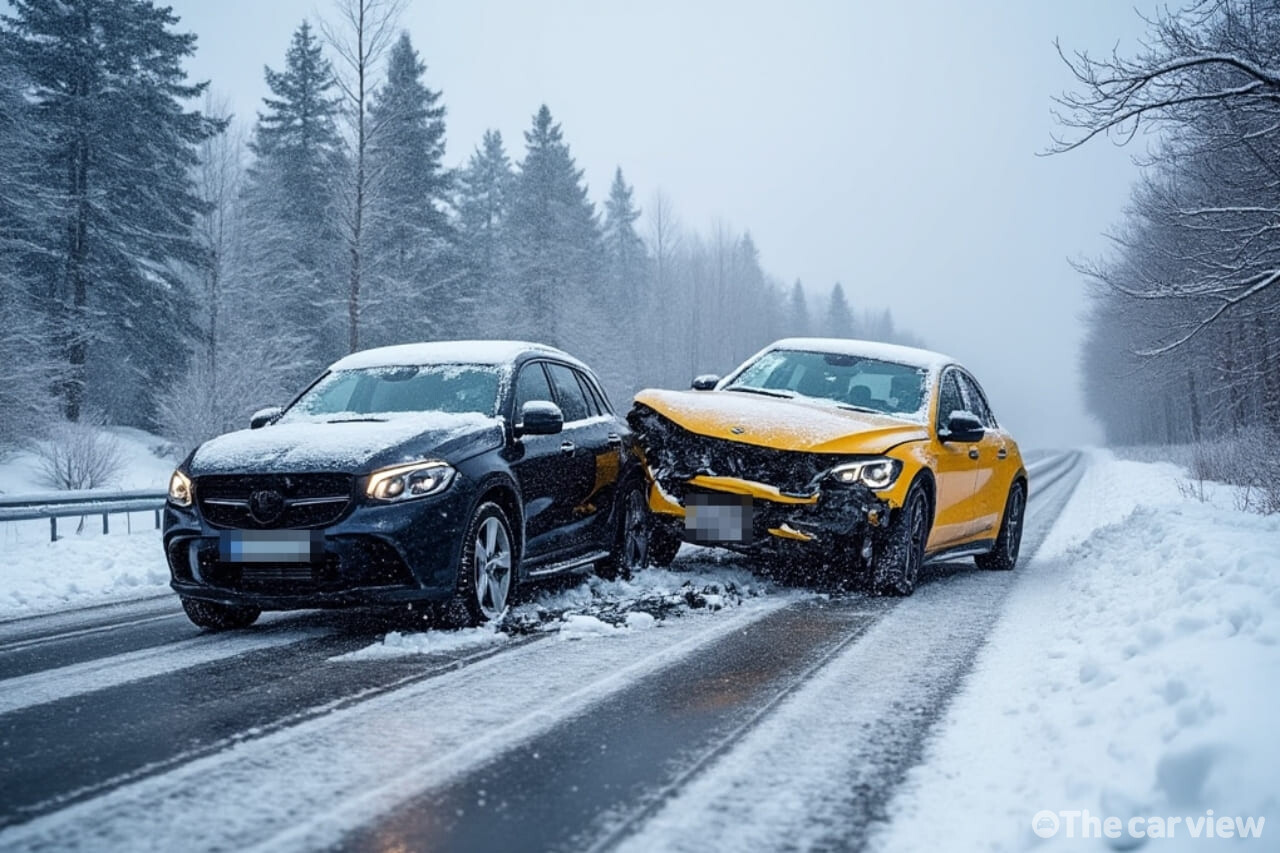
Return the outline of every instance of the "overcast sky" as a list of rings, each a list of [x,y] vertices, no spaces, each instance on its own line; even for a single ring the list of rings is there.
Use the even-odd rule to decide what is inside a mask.
[[[462,165],[486,128],[499,128],[517,160],[533,113],[545,101],[561,125],[599,204],[616,165],[622,166],[642,205],[658,187],[671,197],[682,222],[702,229],[718,217],[752,232],[767,271],[786,280],[801,279],[815,296],[841,280],[855,304],[891,308],[897,321],[970,366],[986,387],[999,417],[1028,445],[1074,445],[1100,437],[1083,411],[1077,370],[1084,288],[1067,259],[1105,250],[1102,233],[1117,220],[1128,197],[1136,152],[1103,141],[1069,155],[1036,157],[1051,142],[1051,96],[1072,83],[1051,42],[1097,51],[1133,44],[1142,27],[1130,4],[1111,0],[1021,0],[881,2],[602,2],[430,2],[411,0],[402,20],[428,67],[428,85],[442,89],[448,110],[448,163]],[[261,67],[281,68],[291,32],[301,20],[331,14],[328,0],[170,0],[186,28],[200,36],[192,77],[209,80],[239,116],[251,121],[266,90]]]

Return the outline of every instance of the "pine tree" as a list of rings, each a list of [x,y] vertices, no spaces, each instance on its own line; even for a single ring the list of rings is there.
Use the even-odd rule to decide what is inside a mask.
[[[513,273],[522,293],[524,333],[556,345],[571,346],[591,333],[586,324],[577,321],[572,329],[561,322],[571,299],[579,300],[597,287],[601,261],[600,237],[594,207],[558,124],[554,123],[549,109],[544,104],[534,117],[533,127],[525,133],[526,151],[516,182],[511,214]]]
[[[602,294],[606,302],[599,307],[605,318],[620,311],[622,306],[645,306],[648,302],[647,286],[648,260],[645,244],[635,231],[635,223],[642,213],[634,205],[632,188],[625,182],[622,171],[618,166],[605,207],[603,234],[609,284]],[[642,326],[637,323],[622,324],[618,341],[623,347],[610,348],[604,370],[616,373],[618,378],[611,383],[618,387],[628,387],[632,393],[637,390],[634,366],[644,344]]]
[[[406,305],[413,304],[429,311],[427,334],[438,337],[441,329],[456,328],[462,320],[457,277],[448,274],[455,236],[446,210],[453,177],[442,164],[445,145],[445,107],[439,103],[442,92],[430,90],[422,81],[426,70],[406,33],[390,48],[386,85],[375,93],[369,112],[373,140],[369,153],[371,201],[368,245],[375,287],[372,299],[382,303],[369,312],[376,322],[367,329],[371,342],[391,329],[393,337],[423,336],[422,322],[414,322],[410,328],[395,329]]]
[[[811,326],[811,320],[803,287],[798,278],[792,288],[788,299],[785,335],[802,337],[810,334]]]
[[[267,111],[260,113],[249,146],[256,159],[248,171],[246,206],[249,233],[248,262],[259,284],[260,317],[279,335],[287,335],[295,341],[311,370],[345,350],[345,326],[338,310],[343,292],[342,264],[335,206],[339,179],[345,167],[336,121],[340,105],[331,93],[336,85],[331,67],[309,25],[304,21],[293,36],[283,71],[264,70],[271,95],[263,100]]]
[[[509,298],[506,285],[510,260],[507,229],[515,178],[500,132],[488,129],[482,141],[458,176],[458,192],[457,197],[459,250],[462,264],[462,290],[475,301],[472,313],[473,321],[479,324],[478,333],[485,335],[497,334],[503,319],[493,309]]]
[[[60,227],[45,234],[42,248],[51,262],[42,272],[47,310],[53,321],[56,344],[68,366],[61,392],[68,418],[78,419],[85,404],[91,348],[96,369],[109,372],[111,397],[95,401],[145,421],[150,408],[149,388],[181,369],[190,311],[181,271],[203,261],[191,229],[199,204],[189,177],[199,143],[221,129],[220,124],[183,107],[204,90],[206,84],[188,84],[181,63],[194,52],[195,35],[175,33],[176,15],[145,0],[14,0],[0,32],[0,51],[11,56],[15,70],[26,82],[34,135],[45,142],[36,181],[42,192],[59,201]]]
[[[831,291],[825,325],[825,334],[831,337],[842,338],[851,338],[855,336],[855,326],[853,314],[841,284],[837,282]]]

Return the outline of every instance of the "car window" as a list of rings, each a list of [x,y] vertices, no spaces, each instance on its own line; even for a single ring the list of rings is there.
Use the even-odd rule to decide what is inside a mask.
[[[945,430],[952,412],[965,410],[965,405],[955,371],[949,371],[942,376],[937,417],[937,430]]]
[[[596,414],[609,415],[613,413],[611,408],[604,396],[597,383],[585,373],[577,371],[578,378],[589,400],[593,402]]]
[[[546,366],[557,396],[557,401],[561,408],[566,423],[584,419],[588,417],[588,411],[587,404],[580,386],[574,375],[574,371],[566,366],[548,362]]]
[[[923,417],[924,390],[927,371],[922,368],[866,357],[797,350],[773,350],[763,355],[740,372],[722,389],[730,391],[776,391],[781,396],[800,396],[833,402],[838,405],[888,414]]]
[[[994,428],[996,424],[985,397],[975,381],[966,374],[958,374],[964,396],[967,402],[967,409],[978,417],[985,427]]]
[[[515,387],[515,419],[519,420],[522,409],[525,403],[532,401],[554,401],[554,397],[541,362],[533,362],[524,366],[520,371]]]
[[[401,413],[424,412],[475,413],[493,416],[497,407],[500,376],[496,368],[488,366],[460,364],[391,366],[335,371],[324,376],[302,395],[281,419],[281,423],[318,418],[340,420]]]
[[[588,416],[598,416],[602,413],[598,401],[591,391],[590,385],[585,377],[579,371],[575,370],[574,374],[582,392],[587,408]]]

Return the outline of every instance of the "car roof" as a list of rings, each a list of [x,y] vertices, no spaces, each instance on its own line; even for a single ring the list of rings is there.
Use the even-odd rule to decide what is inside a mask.
[[[579,360],[556,348],[536,343],[508,340],[461,340],[426,342],[388,346],[360,351],[344,357],[331,365],[329,371],[413,365],[446,364],[474,364],[500,366],[512,366],[528,357],[541,356],[553,358],[586,368]]]
[[[803,337],[778,340],[768,346],[764,352],[784,349],[809,351],[870,358],[938,371],[945,367],[958,363],[955,359],[944,354],[924,349],[880,342],[855,339]]]

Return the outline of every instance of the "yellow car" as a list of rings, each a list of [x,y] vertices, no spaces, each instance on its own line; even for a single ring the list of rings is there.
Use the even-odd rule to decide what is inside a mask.
[[[646,390],[637,395],[628,420],[639,435],[649,482],[649,505],[653,520],[649,546],[650,563],[669,565],[683,540],[753,553],[770,553],[792,563],[830,566],[843,575],[864,577],[878,593],[909,595],[925,561],[973,555],[981,568],[1009,570],[1017,563],[1028,481],[1017,444],[998,423],[977,380],[951,358],[924,350],[855,340],[795,338],[778,341],[753,356],[727,377],[699,376],[691,391]]]

